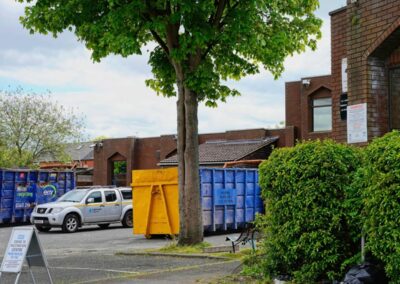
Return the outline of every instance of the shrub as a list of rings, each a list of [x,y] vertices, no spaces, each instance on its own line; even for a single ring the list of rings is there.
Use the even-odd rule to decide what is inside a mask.
[[[385,136],[374,140],[365,150],[364,161],[364,166],[360,171],[359,175],[360,183],[364,182],[362,191],[364,207],[366,242],[366,249],[385,264],[385,269],[387,274],[391,279],[392,283],[400,283],[400,133],[395,131],[385,135]]]
[[[256,271],[263,271],[265,279],[277,275],[289,275],[298,283],[309,283],[342,277],[344,269],[342,265],[345,261],[352,258],[358,250],[358,235],[351,233],[349,224],[360,208],[352,208],[346,200],[357,197],[357,192],[351,189],[350,184],[356,169],[360,164],[360,156],[357,150],[352,147],[336,143],[330,140],[298,143],[294,148],[275,149],[269,159],[260,166],[260,184],[266,207],[266,214],[258,218],[257,224],[263,230],[265,237],[262,244],[260,254],[264,256],[257,263]]]

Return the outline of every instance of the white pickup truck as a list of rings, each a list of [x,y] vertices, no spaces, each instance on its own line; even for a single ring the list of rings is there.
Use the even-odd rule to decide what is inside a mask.
[[[80,226],[97,224],[100,228],[107,228],[112,223],[121,222],[124,227],[133,227],[132,197],[132,188],[89,187],[89,188],[75,189],[66,193],[55,202],[41,204],[36,206],[31,215],[31,223],[40,231],[45,232],[54,227],[61,227],[64,232],[72,233],[77,231]]]

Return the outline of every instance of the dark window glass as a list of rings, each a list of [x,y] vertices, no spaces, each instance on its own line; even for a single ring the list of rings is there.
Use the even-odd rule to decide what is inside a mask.
[[[398,68],[390,71],[390,123],[391,129],[395,129],[399,130],[400,128],[400,68]]]
[[[313,106],[312,104],[313,112],[313,130],[314,132],[321,131],[331,131],[332,129],[332,99],[330,98],[321,98],[317,99],[313,99]]]
[[[132,191],[130,190],[124,190],[122,191],[121,192],[124,200],[125,199],[131,200],[132,198]]]
[[[113,202],[117,200],[116,192],[114,191],[105,191],[105,196],[106,202]]]
[[[87,199],[92,198],[94,199],[94,202],[92,203],[100,203],[102,202],[102,198],[101,193],[100,191],[95,191],[97,192],[92,192],[88,197]]]

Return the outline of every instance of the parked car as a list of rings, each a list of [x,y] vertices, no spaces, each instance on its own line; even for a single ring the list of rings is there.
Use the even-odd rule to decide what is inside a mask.
[[[61,227],[64,232],[72,233],[77,231],[80,226],[97,224],[100,228],[107,228],[112,223],[121,222],[124,227],[133,227],[132,196],[132,188],[90,187],[71,190],[62,196],[55,202],[48,203],[37,205],[31,215],[30,221],[40,231],[45,232],[54,227]]]

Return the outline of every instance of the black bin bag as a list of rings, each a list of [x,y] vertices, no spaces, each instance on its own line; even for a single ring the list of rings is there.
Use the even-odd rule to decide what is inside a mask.
[[[346,273],[345,278],[343,282],[345,284],[387,284],[388,282],[387,278],[383,269],[379,266],[368,262],[364,262],[363,264],[357,265],[353,267]]]

